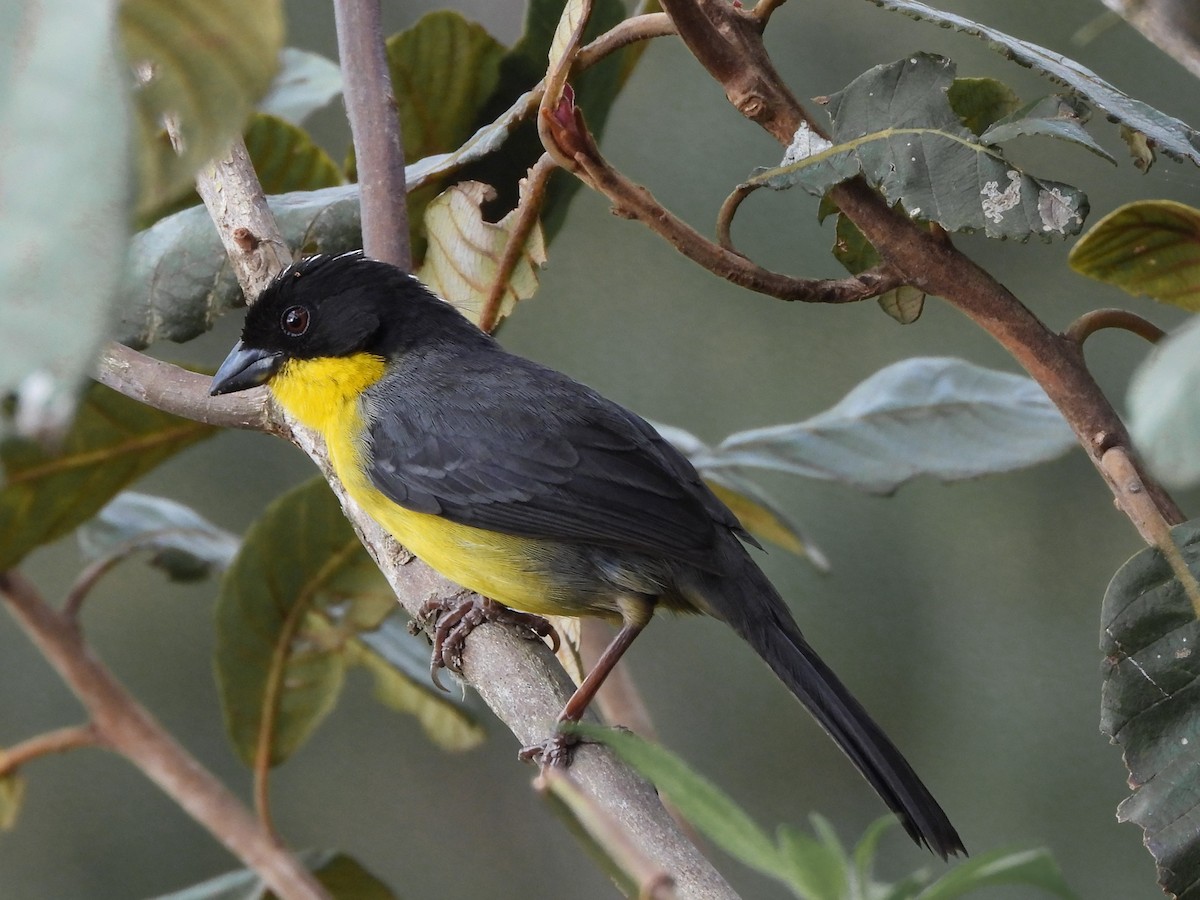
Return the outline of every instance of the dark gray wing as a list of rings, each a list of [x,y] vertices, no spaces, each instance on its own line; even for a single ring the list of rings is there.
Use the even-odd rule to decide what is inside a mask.
[[[400,506],[476,527],[531,538],[592,543],[686,561],[710,569],[713,543],[722,527],[744,535],[734,516],[707,489],[690,463],[642,419],[563,375],[495,349],[440,364],[429,362],[391,374],[368,393],[372,422],[369,434],[369,474],[374,485]]]

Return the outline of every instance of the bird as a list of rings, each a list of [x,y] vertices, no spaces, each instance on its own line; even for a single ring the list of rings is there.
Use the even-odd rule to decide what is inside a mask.
[[[276,402],[294,419],[324,437],[333,469],[352,499],[408,550],[461,587],[511,609],[536,616],[597,616],[620,626],[613,640],[562,711],[560,721],[578,721],[606,676],[658,609],[707,614],[726,623],[748,642],[861,772],[913,840],[945,859],[967,851],[949,818],[894,744],[806,640],[781,596],[748,552],[757,542],[704,482],[692,464],[641,417],[558,371],[511,353],[404,269],[355,253],[311,255],[288,266],[273,279],[247,313],[241,337],[212,378],[212,396],[268,385]]]

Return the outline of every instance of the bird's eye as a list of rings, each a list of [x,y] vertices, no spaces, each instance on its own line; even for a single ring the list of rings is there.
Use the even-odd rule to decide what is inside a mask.
[[[281,318],[281,327],[286,334],[296,337],[303,335],[308,329],[310,322],[310,314],[307,308],[300,306],[294,306],[285,310]]]

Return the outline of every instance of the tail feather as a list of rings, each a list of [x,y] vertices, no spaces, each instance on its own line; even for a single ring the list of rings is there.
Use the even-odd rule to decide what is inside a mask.
[[[902,824],[909,837],[945,859],[954,854],[966,853],[962,840],[936,800],[892,742],[807,642],[777,592],[747,554],[739,578],[728,575],[707,582],[701,607],[729,623],[769,665],[855,765]]]

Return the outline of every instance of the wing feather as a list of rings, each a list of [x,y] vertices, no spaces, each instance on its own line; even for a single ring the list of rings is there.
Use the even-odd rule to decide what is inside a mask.
[[[496,349],[481,353],[399,367],[368,392],[369,472],[373,484],[393,501],[412,510],[439,515],[457,523],[537,539],[591,543],[682,560],[707,569],[713,565],[712,548],[720,526],[744,534],[729,510],[704,486],[693,466],[644,420],[561,374]]]

